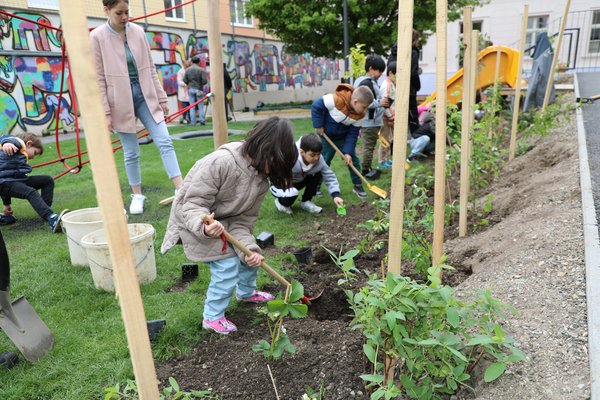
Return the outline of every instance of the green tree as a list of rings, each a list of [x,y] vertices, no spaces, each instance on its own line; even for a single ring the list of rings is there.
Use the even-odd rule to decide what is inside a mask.
[[[259,19],[259,27],[283,41],[290,51],[299,53],[308,52],[315,56],[340,57],[343,52],[343,0],[250,0],[246,6],[247,13]],[[380,0],[348,0],[349,44],[363,43],[367,53],[374,52],[383,55],[396,40],[398,9],[398,1]],[[435,19],[436,11],[435,0],[415,0],[414,27],[422,34],[423,40],[435,30]],[[490,0],[448,0],[448,20],[453,21],[460,17],[465,6],[485,4]]]

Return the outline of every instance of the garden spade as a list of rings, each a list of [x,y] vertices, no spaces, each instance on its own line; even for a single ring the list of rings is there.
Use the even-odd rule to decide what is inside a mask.
[[[287,280],[265,262],[263,261],[260,265],[270,276],[276,280],[287,290],[291,285]],[[245,254],[246,256],[250,256],[252,253],[249,249],[227,231],[224,231],[222,235],[225,239],[235,247]],[[304,295],[301,299],[302,303],[309,305],[311,304],[311,302],[317,299],[322,295],[322,291],[316,295],[311,297]],[[210,216],[206,215],[201,218],[205,224],[209,225],[215,220]]]
[[[576,98],[576,102],[580,102],[584,104],[590,104],[594,102],[596,100],[600,99],[600,94],[586,98],[579,98],[581,97]]]
[[[52,348],[54,341],[54,337],[52,333],[25,298],[21,297],[11,303],[9,293],[10,269],[8,255],[3,238],[0,233],[0,329],[4,331],[9,338],[28,361],[35,362],[41,358]]]
[[[387,199],[387,192],[384,190],[374,185],[371,185],[366,179],[356,168],[351,162],[349,166],[359,177],[363,181],[370,191],[379,197],[383,199]],[[326,133],[321,134],[326,140],[344,160],[345,156],[341,151],[333,142]]]

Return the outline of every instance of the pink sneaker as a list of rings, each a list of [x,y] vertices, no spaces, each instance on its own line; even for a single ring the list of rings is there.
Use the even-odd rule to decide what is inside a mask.
[[[211,330],[217,333],[225,335],[229,334],[229,333],[237,331],[237,327],[232,322],[228,320],[224,317],[219,318],[219,319],[212,321],[207,320],[203,320],[202,325],[203,329]]]
[[[249,302],[256,303],[262,303],[267,302],[274,299],[273,295],[267,292],[254,290],[252,295],[251,296],[246,298],[242,298],[236,295],[236,299],[239,301]]]

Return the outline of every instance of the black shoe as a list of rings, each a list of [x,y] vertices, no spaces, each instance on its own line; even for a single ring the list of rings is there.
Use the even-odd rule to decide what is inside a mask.
[[[0,214],[0,225],[8,225],[13,224],[16,222],[16,218],[14,216],[10,215],[8,215]]]
[[[200,122],[200,125],[204,126],[207,124],[204,122]]]
[[[375,169],[370,171],[365,174],[363,174],[366,178],[370,180],[374,180],[379,179],[381,175],[381,171],[377,169]]]
[[[364,187],[360,184],[355,184],[353,188],[353,192],[360,198],[366,198],[367,196],[367,194],[363,188]]]
[[[17,354],[10,352],[2,352],[4,353],[0,353],[0,367],[4,368],[9,369],[16,365],[17,364],[19,360]]]
[[[62,218],[66,213],[70,211],[71,210],[65,209],[59,214],[54,214],[50,216],[49,221],[48,221],[53,233],[58,233],[62,232],[62,228],[61,223]]]

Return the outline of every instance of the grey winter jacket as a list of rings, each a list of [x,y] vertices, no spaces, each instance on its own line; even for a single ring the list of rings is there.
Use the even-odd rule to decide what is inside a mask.
[[[160,251],[164,254],[181,240],[185,254],[191,261],[208,262],[231,257],[236,255],[243,260],[245,255],[230,245],[223,250],[223,241],[219,238],[208,237],[204,234],[202,217],[214,212],[216,220],[220,221],[226,230],[252,251],[260,253],[260,249],[256,244],[252,230],[257,219],[262,201],[268,189],[268,179],[251,166],[249,161],[241,155],[242,142],[233,142],[222,146],[212,153],[197,161],[185,178],[184,183],[174,199],[166,232]]]
[[[366,128],[371,127],[379,127],[383,126],[383,115],[385,110],[379,103],[382,98],[379,86],[376,80],[368,76],[363,76],[358,78],[354,83],[354,87],[367,86],[372,89],[375,98],[366,111],[366,115],[362,121],[362,127]]]

